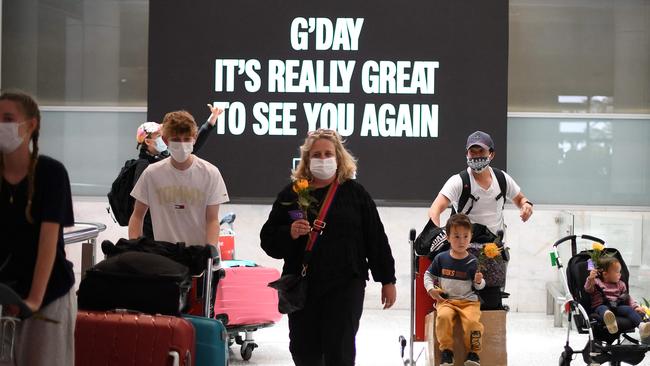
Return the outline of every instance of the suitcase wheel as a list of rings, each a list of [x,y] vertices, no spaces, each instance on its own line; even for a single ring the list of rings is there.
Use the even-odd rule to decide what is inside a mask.
[[[252,342],[248,342],[244,341],[241,347],[241,355],[243,360],[248,361],[252,356],[252,351],[259,346],[256,343]]]

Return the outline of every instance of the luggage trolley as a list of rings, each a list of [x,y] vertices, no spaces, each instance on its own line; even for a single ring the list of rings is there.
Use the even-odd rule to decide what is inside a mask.
[[[81,274],[83,277],[85,270],[96,264],[96,247],[98,234],[106,230],[106,225],[101,223],[85,222],[75,222],[74,226],[63,229],[64,233],[63,234],[64,244],[67,245],[81,243]]]
[[[0,283],[0,362],[12,362],[14,359],[14,354],[16,330],[19,322],[32,316],[33,312],[28,308],[19,295],[14,292],[9,286]],[[9,305],[17,306],[18,310],[18,314],[4,315],[4,306]]]
[[[413,351],[414,342],[419,340],[418,339],[416,328],[417,324],[416,323],[416,284],[418,276],[419,266],[419,258],[415,252],[413,244],[414,244],[416,236],[416,229],[411,229],[409,233],[409,246],[410,254],[409,258],[410,264],[410,323],[408,340],[403,336],[399,336],[400,351],[404,366],[411,366],[416,365],[425,348],[421,350],[416,359],[412,358],[414,357]],[[408,344],[408,358],[405,359],[405,349]]]
[[[282,314],[277,311],[278,298],[275,290],[267,286],[268,282],[273,281],[280,277],[280,273],[276,269],[258,266],[255,262],[244,260],[226,260],[221,262],[223,273],[219,276],[216,297],[214,301],[214,310],[215,318],[221,320],[226,327],[229,336],[228,345],[232,347],[235,343],[240,346],[240,354],[243,360],[247,361],[252,357],[252,353],[258,345],[253,338],[253,333],[260,329],[272,326],[281,319]]]

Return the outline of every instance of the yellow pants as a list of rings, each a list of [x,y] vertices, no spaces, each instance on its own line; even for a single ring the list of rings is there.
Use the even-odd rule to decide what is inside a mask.
[[[480,353],[481,349],[481,339],[483,331],[483,326],[480,322],[481,311],[480,310],[480,302],[476,301],[458,300],[450,300],[441,302],[436,305],[437,312],[435,332],[439,345],[441,351],[446,349],[453,350],[454,340],[454,334],[453,334],[456,316],[460,319],[464,335],[465,348],[471,352]]]

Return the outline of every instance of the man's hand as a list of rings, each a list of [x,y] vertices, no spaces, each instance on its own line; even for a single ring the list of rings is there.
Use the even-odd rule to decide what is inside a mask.
[[[520,209],[520,217],[522,221],[522,222],[526,222],[531,216],[533,213],[533,208],[529,202],[527,201],[522,204],[522,205]]]
[[[382,286],[381,295],[381,300],[383,305],[384,305],[383,309],[387,309],[393,306],[396,300],[396,288],[395,284],[390,283]]]

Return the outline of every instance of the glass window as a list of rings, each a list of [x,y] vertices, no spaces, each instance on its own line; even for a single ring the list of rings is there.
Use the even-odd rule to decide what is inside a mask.
[[[527,197],[536,202],[554,204],[614,205],[623,206],[650,206],[650,119],[563,118],[537,118],[509,117],[508,122],[508,140],[507,163],[508,171],[521,186]]]
[[[87,0],[77,1],[55,0],[2,1],[2,89],[18,88],[35,95],[41,105],[146,106],[147,88],[148,8],[148,1],[107,1]]]
[[[572,112],[595,113],[650,113],[650,0],[510,0],[509,24],[509,112]]]
[[[69,175],[73,195],[106,196],[114,179],[115,179],[126,160],[137,158],[139,152],[136,148],[136,129],[146,118],[146,112],[87,112],[43,111],[39,143],[39,152],[52,157],[64,163]]]

